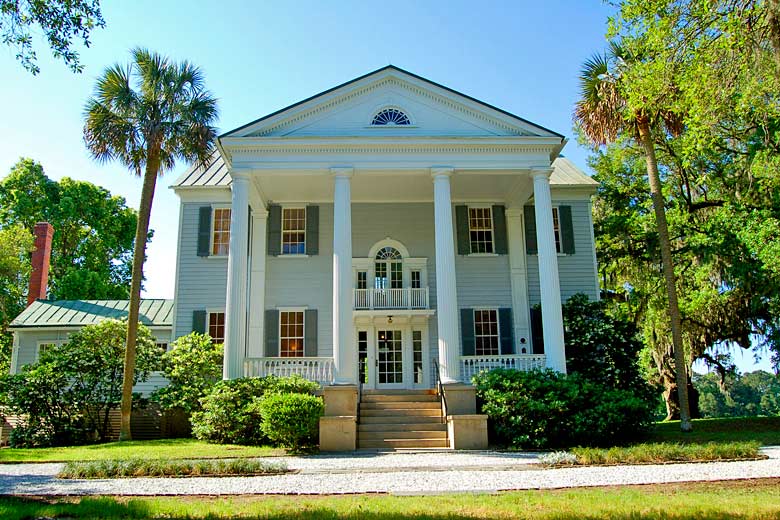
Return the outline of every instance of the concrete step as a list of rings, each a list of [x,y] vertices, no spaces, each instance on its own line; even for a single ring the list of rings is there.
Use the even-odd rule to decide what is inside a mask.
[[[363,449],[389,449],[440,448],[448,448],[450,443],[445,439],[386,439],[382,440],[359,440],[358,444],[358,448]]]
[[[434,394],[371,394],[365,395],[365,394],[361,396],[361,403],[388,402],[439,402],[439,397]]]
[[[428,423],[426,424],[436,423],[441,424],[442,420],[440,415],[417,416],[391,415],[367,416],[362,413],[359,419],[359,424],[421,424]]]
[[[382,395],[436,395],[436,389],[408,389],[386,390],[367,389],[361,391],[361,396]]]
[[[441,410],[437,407],[435,408],[418,408],[390,409],[360,409],[360,417],[378,417],[399,416],[407,418],[409,417],[428,416],[441,417]]]
[[[365,401],[360,403],[360,411],[385,409],[389,410],[428,409],[434,409],[438,410],[442,407],[438,401],[421,402],[419,401],[388,401],[366,402]]]
[[[405,430],[407,431],[394,431],[390,432],[386,431],[363,431],[359,432],[358,437],[359,442],[366,440],[383,440],[387,438],[398,439],[447,439],[447,432],[445,431]]]
[[[428,431],[447,432],[447,425],[440,421],[434,422],[384,423],[364,423],[358,424],[358,431],[360,435],[363,432],[384,432],[407,431]]]

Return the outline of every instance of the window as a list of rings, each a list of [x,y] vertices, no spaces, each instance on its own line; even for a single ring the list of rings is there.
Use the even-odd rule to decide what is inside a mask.
[[[414,330],[412,333],[413,355],[413,378],[415,384],[423,384],[423,369],[422,346],[422,332],[418,330]]]
[[[225,312],[208,312],[208,333],[212,340],[212,344],[223,344],[225,336]]]
[[[408,116],[398,109],[392,108],[386,108],[377,113],[374,117],[371,123],[372,126],[407,126],[411,124]]]
[[[403,287],[402,257],[400,252],[394,248],[390,247],[384,247],[377,252],[375,259],[375,281],[374,285],[376,289],[399,289]]]
[[[368,346],[367,331],[363,330],[358,332],[358,349],[359,371],[359,381],[364,384],[368,384],[368,373],[367,369],[368,355]]]
[[[229,250],[231,208],[215,208],[213,212],[212,227],[212,243],[211,254],[214,256],[223,256],[228,254]]]
[[[479,207],[477,208],[469,208],[469,233],[470,237],[471,253],[494,253],[493,240],[493,231],[491,207]]]
[[[305,254],[305,240],[306,212],[306,208],[284,208],[282,211],[282,254]]]
[[[304,311],[282,311],[280,314],[280,357],[304,357]]]
[[[561,237],[560,232],[559,213],[557,207],[552,207],[553,217],[553,221],[554,233],[556,252],[560,254],[561,252]]]
[[[421,272],[418,270],[415,270],[411,271],[411,288],[413,289],[417,289],[421,288]]]
[[[357,289],[367,289],[367,272],[365,271],[358,271],[357,274]]]
[[[493,309],[487,310],[474,310],[475,355],[499,355],[499,334],[497,310]]]
[[[160,349],[162,352],[166,352],[168,349],[168,343],[166,342],[157,342],[156,345],[156,347]]]
[[[58,343],[56,342],[45,342],[43,343],[39,343],[38,346],[38,358],[40,359],[41,355],[42,355],[51,349],[58,345]]]

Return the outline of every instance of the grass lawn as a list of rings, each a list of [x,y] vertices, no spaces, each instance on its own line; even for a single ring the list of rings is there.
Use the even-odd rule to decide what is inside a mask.
[[[384,519],[430,519],[434,520],[520,518],[539,520],[616,519],[738,519],[742,520],[780,518],[780,479],[765,480],[587,489],[513,492],[493,495],[473,494],[404,497],[381,495],[314,497],[282,496],[261,497],[183,498],[89,498],[38,499],[0,498],[0,517],[6,520],[19,520],[28,518],[111,519],[239,519],[262,518],[278,519],[297,518],[331,519],[342,518],[377,520]]]
[[[755,441],[763,445],[780,445],[780,417],[744,417],[740,418],[702,419],[693,420],[693,433],[681,433],[679,421],[657,423],[646,442],[706,443],[711,442],[734,442]]]
[[[116,442],[84,446],[52,448],[33,448],[29,449],[13,448],[0,449],[0,463],[21,462],[61,462],[76,461],[144,459],[232,458],[241,457],[284,456],[284,450],[267,447],[242,446],[210,444],[192,439],[163,439],[159,440]]]

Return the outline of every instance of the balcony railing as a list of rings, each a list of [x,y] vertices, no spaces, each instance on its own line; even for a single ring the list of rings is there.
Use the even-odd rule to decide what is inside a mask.
[[[373,288],[365,289],[353,289],[354,295],[354,307],[356,310],[391,309],[428,309],[428,287],[424,288],[408,288],[386,289]]]
[[[523,371],[528,371],[536,369],[543,369],[546,365],[546,359],[545,355],[525,354],[517,354],[513,355],[466,356],[461,356],[461,374],[463,381],[471,381],[471,377],[483,371],[499,368],[513,369]]]
[[[298,375],[306,379],[323,384],[331,384],[334,379],[334,366],[333,359],[329,357],[264,357],[260,358],[246,358],[244,365],[244,377],[261,377],[272,375],[283,377],[294,375]]]

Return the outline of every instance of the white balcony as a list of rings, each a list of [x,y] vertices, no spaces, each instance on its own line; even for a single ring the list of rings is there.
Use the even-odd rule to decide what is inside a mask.
[[[513,369],[523,371],[529,371],[537,369],[544,369],[546,365],[546,359],[545,355],[531,354],[514,354],[512,355],[463,356],[461,356],[461,375],[464,382],[470,382],[473,376],[483,371],[487,371],[498,368]]]
[[[260,358],[245,358],[244,367],[244,377],[264,377],[270,375],[282,377],[297,375],[309,380],[317,382],[322,385],[331,384],[334,379],[334,365],[332,357],[264,357]]]
[[[429,292],[427,287],[423,288],[408,288],[386,289],[371,288],[369,289],[353,289],[355,310],[363,310],[408,309],[428,309],[429,301]]]

